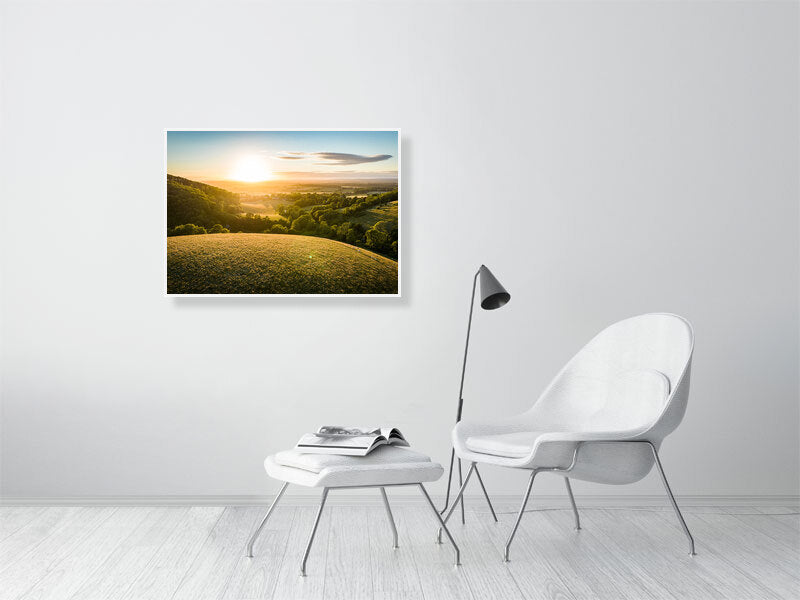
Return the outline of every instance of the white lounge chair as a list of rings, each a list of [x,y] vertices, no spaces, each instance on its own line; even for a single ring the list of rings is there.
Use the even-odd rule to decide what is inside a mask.
[[[446,523],[463,494],[477,463],[530,470],[530,478],[516,521],[505,546],[504,560],[508,560],[510,547],[523,515],[536,475],[543,471],[563,476],[574,513],[576,528],[580,530],[580,520],[568,478],[608,484],[629,484],[644,478],[655,464],[671,504],[690,543],[690,556],[695,554],[694,542],[668,484],[658,453],[662,440],[678,426],[687,407],[694,331],[688,321],[674,314],[644,314],[611,325],[589,342],[558,374],[531,408],[523,414],[490,422],[461,421],[452,431],[453,444],[457,456],[472,464],[454,502],[444,517]]]

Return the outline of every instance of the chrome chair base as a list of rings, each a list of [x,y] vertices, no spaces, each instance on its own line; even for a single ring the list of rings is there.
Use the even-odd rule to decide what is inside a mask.
[[[622,441],[603,441],[577,442],[571,463],[568,467],[564,468],[557,467],[532,469],[525,493],[513,527],[504,548],[503,561],[508,562],[511,545],[518,529],[529,499],[536,476],[539,472],[567,473],[573,469],[577,461],[579,451],[583,444],[612,443],[646,443],[650,448],[664,488],[668,498],[690,545],[689,556],[696,556],[694,540],[675,499],[667,479],[655,445],[647,440],[626,440]],[[447,523],[456,506],[462,498],[465,489],[473,472],[477,472],[476,463],[472,462],[470,467],[453,503],[450,507],[443,519],[443,525]],[[581,530],[580,518],[569,479],[566,475],[564,478],[574,517],[576,530]],[[442,528],[439,528],[436,542],[441,543]]]
[[[450,497],[454,465],[456,461],[455,456],[455,449],[451,449],[451,453],[450,462],[444,507],[441,509],[440,514],[445,514],[450,506]],[[490,498],[486,489],[479,471],[476,465],[475,472],[483,494],[493,518],[494,522],[497,523],[498,519]],[[464,485],[461,460],[460,457],[457,461],[459,487]],[[461,516],[461,522],[465,525],[465,514],[463,496],[459,502],[454,500],[454,504],[460,504]]]
[[[444,530],[454,550],[454,566],[460,566],[460,550],[441,517],[422,483],[412,483],[408,484],[391,484],[384,486],[351,486],[340,488],[323,488],[321,499],[303,556],[300,569],[301,576],[306,577],[306,567],[309,556],[330,489],[353,489],[379,487],[393,537],[392,547],[396,550],[399,546],[397,530],[385,488],[390,487],[397,487],[407,485],[414,485],[418,486],[422,494],[435,516],[440,526],[439,533]],[[248,541],[246,552],[247,557],[253,557],[253,546],[289,484],[287,481],[283,485],[270,506],[265,516]]]
[[[581,530],[580,518],[572,490],[569,478],[565,477],[564,479],[566,487],[571,504],[573,512],[575,523],[575,530],[577,531]]]

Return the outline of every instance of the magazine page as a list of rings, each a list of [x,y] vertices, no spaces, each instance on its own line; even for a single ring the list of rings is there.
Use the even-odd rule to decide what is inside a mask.
[[[382,431],[380,427],[349,427],[334,425],[325,425],[320,427],[317,431],[318,434],[324,436],[343,436],[366,435],[376,436],[381,435]]]
[[[380,432],[382,436],[386,438],[389,444],[397,446],[410,446],[402,433],[396,428],[381,428]]]
[[[365,436],[333,434],[318,434],[307,434],[302,437],[295,447],[298,451],[306,453],[335,454],[357,456],[365,456],[377,446],[388,443],[382,436]]]
[[[326,425],[320,427],[316,432],[322,436],[345,436],[360,435],[383,436],[391,444],[401,446],[407,446],[409,445],[402,433],[397,428],[391,427],[350,427],[334,425]]]
[[[373,445],[377,438],[373,436],[337,435],[338,436],[308,434],[302,438],[297,447],[312,446],[334,448],[369,449]]]

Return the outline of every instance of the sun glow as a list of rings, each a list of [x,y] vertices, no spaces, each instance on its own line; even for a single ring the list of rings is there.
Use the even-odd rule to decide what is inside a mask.
[[[230,179],[249,183],[265,181],[273,179],[273,174],[267,165],[266,160],[262,157],[251,155],[247,155],[239,158],[236,162],[230,174]]]

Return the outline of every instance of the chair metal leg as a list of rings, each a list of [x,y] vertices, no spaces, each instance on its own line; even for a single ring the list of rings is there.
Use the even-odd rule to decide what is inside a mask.
[[[246,556],[253,558],[253,546],[270,516],[290,483],[285,482],[276,496],[263,519],[249,540],[247,545]]]
[[[525,510],[532,488],[535,477],[538,471],[534,469],[531,473],[526,491],[517,517],[516,521],[505,546],[504,553],[504,562],[509,562],[509,550],[514,538]]]
[[[681,512],[677,504],[668,482],[656,448],[649,440],[648,443],[652,451],[662,482],[675,513],[685,534],[689,541],[690,545],[690,556],[696,556],[694,540],[688,528]]]
[[[380,490],[390,526],[391,526],[393,537],[393,548],[396,549],[399,547],[398,542],[398,534],[386,492],[384,487],[380,487]]]
[[[457,567],[461,564],[460,559],[460,551],[457,545],[447,527],[445,522],[433,503],[422,483],[418,484],[420,489],[440,524],[440,535],[443,528],[448,538],[454,549],[455,555],[455,561],[454,565]],[[467,478],[469,478],[469,474],[468,472]]]
[[[329,488],[323,488],[321,500],[310,535],[303,557],[301,565],[301,576],[306,577],[306,565],[313,542],[326,501],[329,492]]]
[[[476,463],[472,462],[465,478],[453,503],[442,520],[445,525],[448,521],[463,495],[465,489],[473,472],[476,467]],[[442,526],[440,527],[437,534],[437,543],[441,543]]]
[[[465,517],[464,500],[462,494],[460,501],[460,505],[461,519],[462,525],[465,524]],[[459,486],[463,485],[462,467],[462,463],[460,457],[458,460],[458,464]]]
[[[477,477],[484,496],[490,509],[492,515],[495,522],[498,522],[498,520],[492,504],[485,487],[478,469],[476,465],[475,469],[475,473]]]
[[[567,489],[573,512],[574,516],[575,524],[575,530],[581,530],[580,519],[577,507],[575,501],[569,478],[564,477],[565,484]]]

